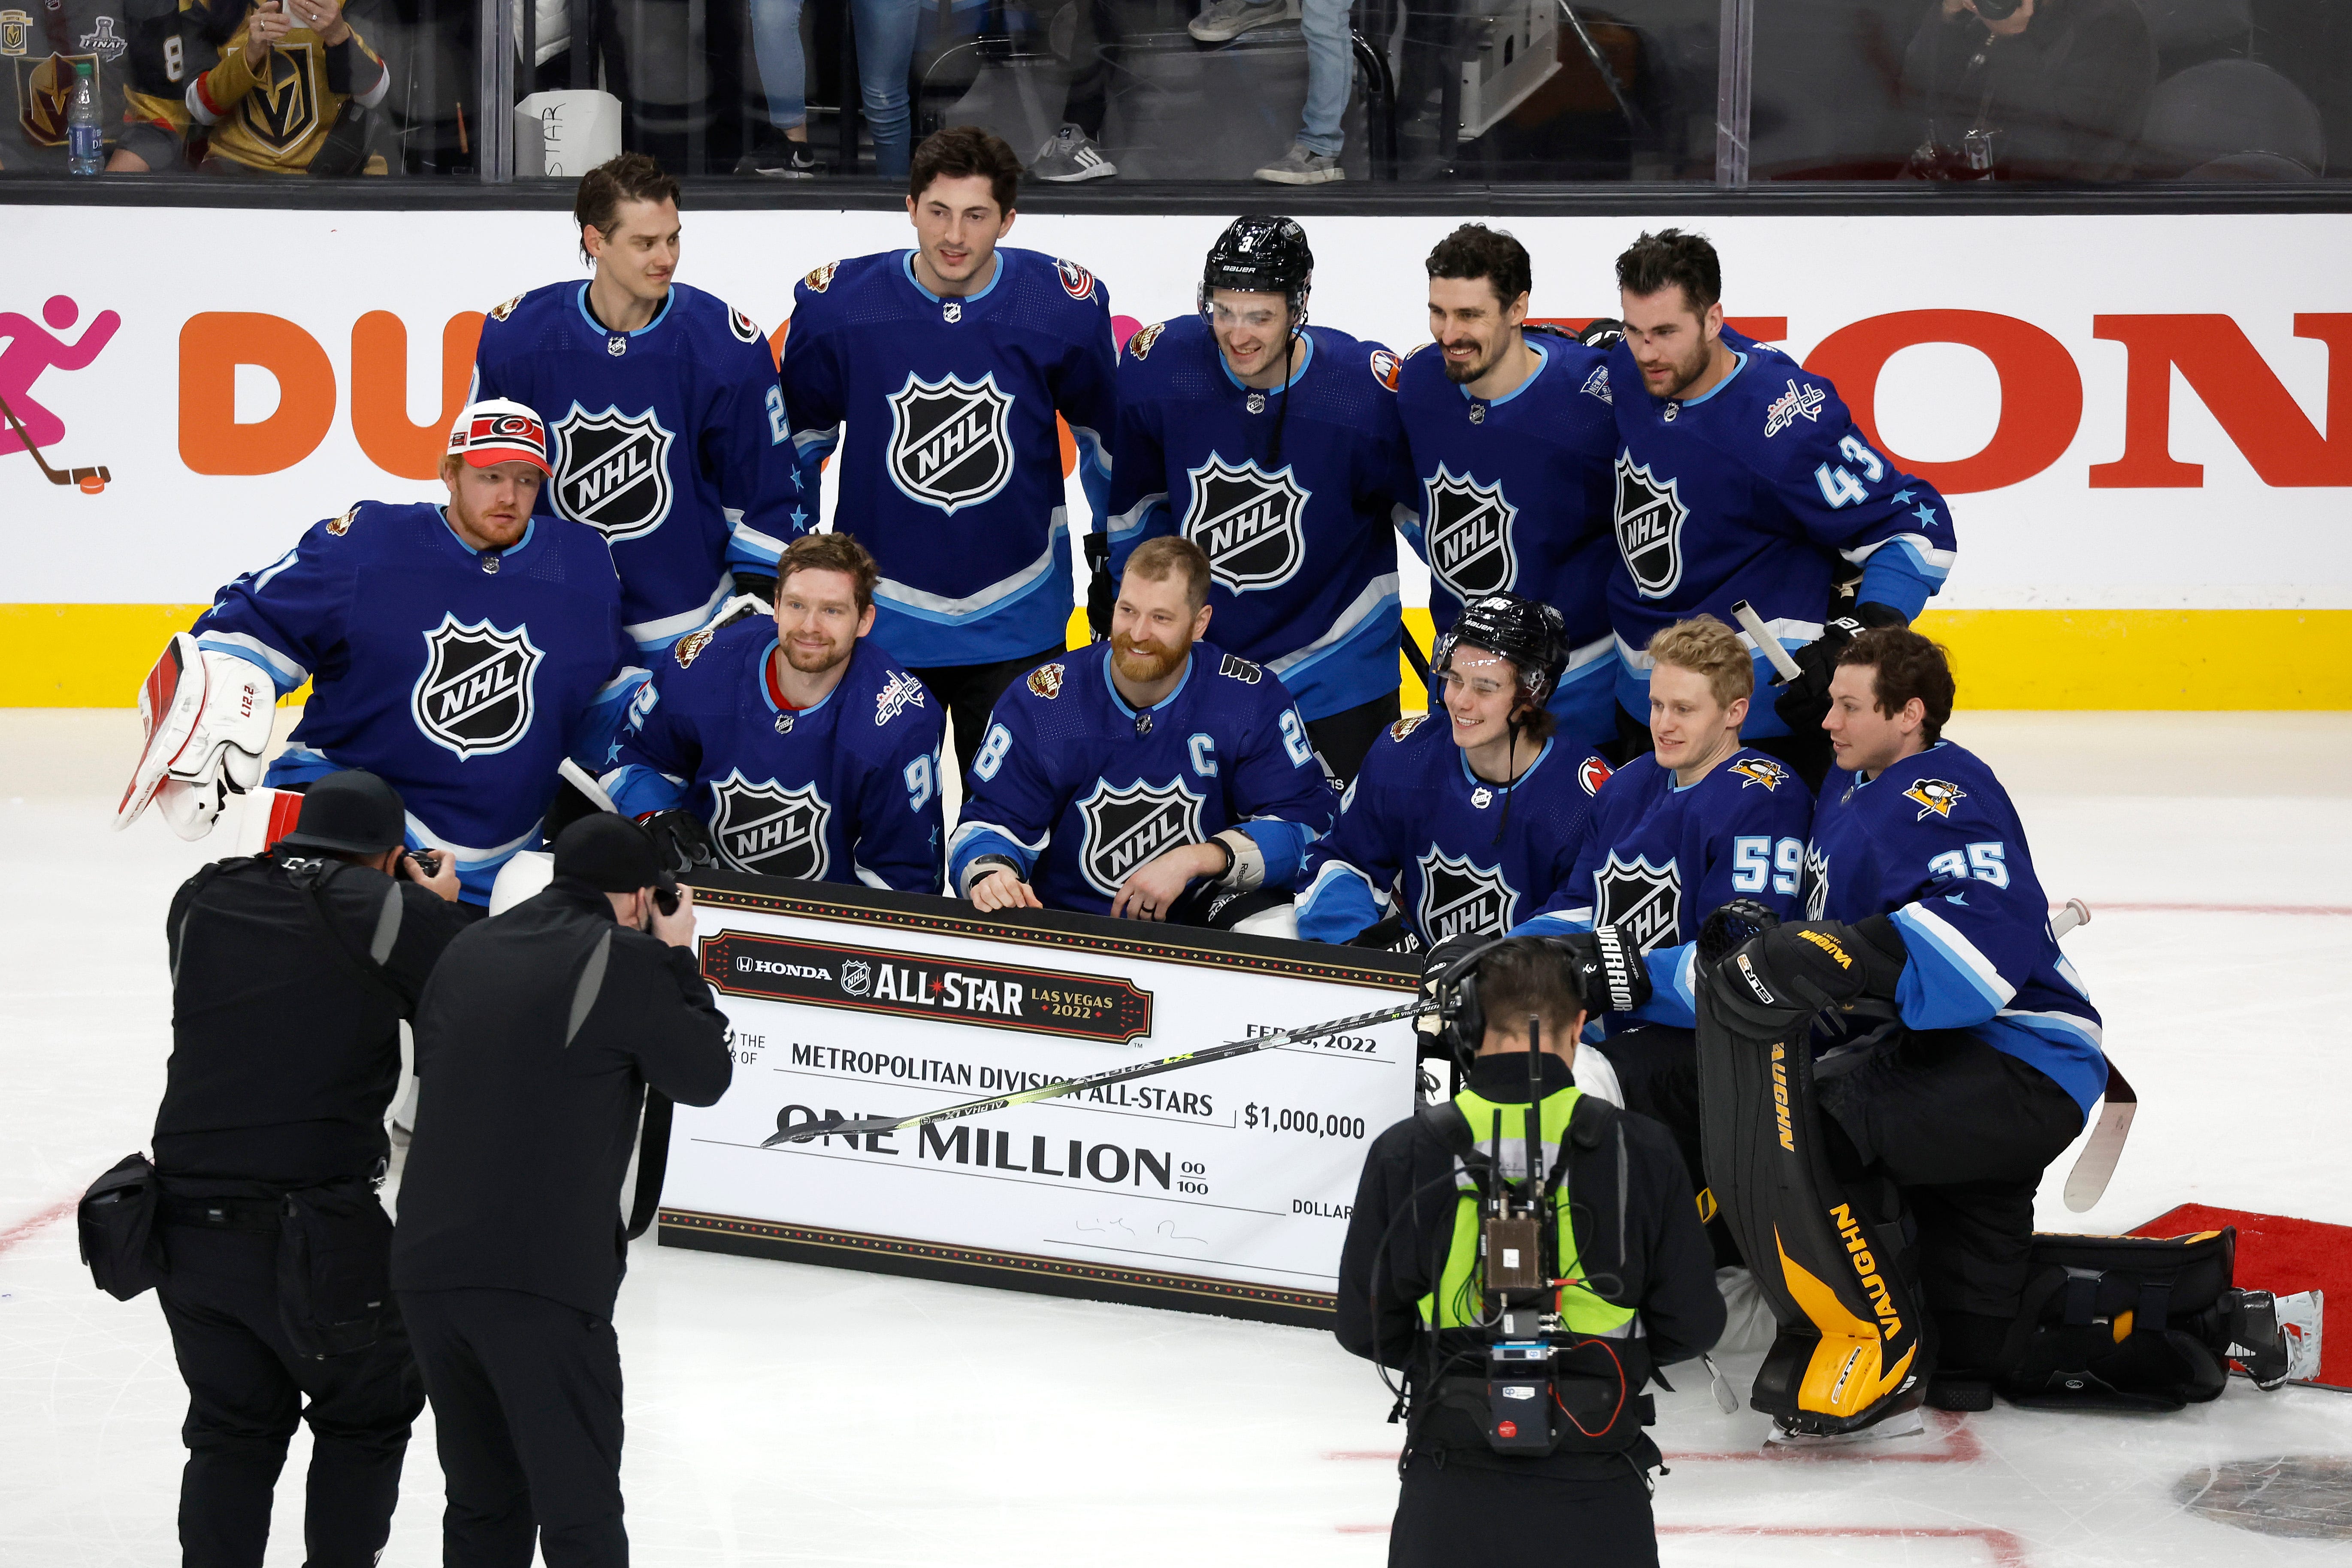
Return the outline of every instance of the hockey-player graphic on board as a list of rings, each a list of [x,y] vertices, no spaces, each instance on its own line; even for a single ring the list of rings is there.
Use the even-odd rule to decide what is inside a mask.
[[[1038,668],[1000,699],[977,760],[950,853],[949,883],[980,910],[1045,907],[1144,920],[1232,925],[1287,895],[1310,845],[1331,827],[1340,800],[1311,751],[1304,723],[1278,679],[1262,667],[1201,639],[1210,622],[1208,558],[1181,537],[1149,540],[1131,555],[1119,586],[1111,637]]]
[[[1310,853],[1298,900],[1297,933],[1309,940],[1386,946],[1434,945],[1454,936],[1497,937],[1547,902],[1565,884],[1588,838],[1594,800],[1611,773],[1601,758],[1556,734],[1547,700],[1568,658],[1561,617],[1552,607],[1516,595],[1499,592],[1473,599],[1438,645],[1433,665],[1440,679],[1439,701],[1429,714],[1406,716],[1375,744],[1347,793],[1339,823]]]
[[[1617,555],[1611,521],[1616,434],[1605,346],[1610,323],[1594,323],[1591,344],[1555,330],[1525,326],[1532,281],[1529,256],[1516,237],[1477,225],[1464,225],[1439,244],[1426,260],[1432,339],[1405,358],[1397,398],[1413,464],[1402,531],[1431,568],[1430,605],[1435,632],[1444,634],[1465,601],[1496,591],[1513,591],[1555,606],[1566,622],[1567,663],[1549,702],[1564,742],[1589,748],[1617,742],[1616,651],[1609,623],[1605,589]]]
[[[601,781],[620,811],[647,822],[678,873],[712,862],[737,871],[939,893],[943,851],[940,777],[944,720],[937,700],[871,638],[876,564],[851,535],[828,531],[797,539],[780,559],[774,617],[750,610],[728,626],[695,631],[674,645],[636,700],[615,763]]]
[[[1631,727],[1646,714],[1645,646],[1664,626],[1703,612],[1736,626],[1732,605],[1743,599],[1801,666],[1803,677],[1748,716],[1747,741],[1792,765],[1810,786],[1818,784],[1830,759],[1818,728],[1837,650],[1864,626],[1906,625],[1941,586],[1956,557],[1953,521],[1944,500],[1931,486],[1897,469],[1858,428],[1832,386],[1780,352],[1722,327],[1720,262],[1705,237],[1671,229],[1642,237],[1616,262],[1626,335],[1608,362],[1618,437],[1613,516],[1620,557],[1607,596],[1622,663],[1617,693]],[[1859,572],[1851,607],[1833,602],[1833,584]],[[1758,691],[1766,692],[1770,670],[1758,651]]]
[[[442,467],[447,504],[362,502],[309,529],[291,551],[226,585],[189,633],[173,637],[140,697],[147,746],[117,818],[125,826],[152,799],[182,837],[203,837],[231,795],[258,783],[294,791],[330,773],[362,768],[394,784],[406,805],[410,844],[455,857],[467,903],[487,907],[496,873],[517,851],[537,847],[564,759],[593,771],[604,765],[625,709],[646,677],[621,627],[621,587],[603,537],[584,525],[530,513],[548,468],[544,426],[535,412],[509,400],[473,404],[457,417]],[[262,771],[275,701],[310,681],[312,691],[285,749]]]
[[[1400,604],[1395,521],[1404,447],[1394,391],[1399,362],[1387,348],[1307,321],[1313,262],[1304,229],[1289,217],[1254,216],[1234,220],[1207,255],[1195,313],[1143,328],[1129,340],[1120,362],[1118,419],[1111,488],[1110,563],[1114,574],[1145,538],[1180,532],[1208,553],[1219,645],[1266,667],[1292,692],[1327,769],[1345,784],[1376,737],[1397,718]]]
[[[732,587],[765,595],[777,553],[814,517],[814,490],[802,501],[772,351],[759,325],[716,297],[673,280],[681,252],[677,183],[644,154],[626,154],[586,174],[574,199],[583,250],[595,265],[590,280],[551,284],[496,306],[485,322],[475,364],[475,397],[511,397],[541,410],[549,420],[555,475],[538,499],[539,512],[590,524],[606,538],[625,587],[625,624],[632,639],[649,658],[712,617]]]
[[[997,244],[1013,226],[1021,163],[1001,139],[973,127],[954,127],[928,137],[915,151],[908,204],[916,246],[822,265],[798,284],[782,367],[784,395],[806,497],[815,498],[823,462],[838,451],[837,517],[879,563],[875,639],[948,705],[961,768],[970,768],[992,704],[1010,681],[1065,647],[1071,609],[1069,525],[1055,414],[1065,416],[1076,441],[1078,474],[1097,523],[1108,478],[1107,441],[1115,405],[1115,349],[1107,289],[1078,263]]]

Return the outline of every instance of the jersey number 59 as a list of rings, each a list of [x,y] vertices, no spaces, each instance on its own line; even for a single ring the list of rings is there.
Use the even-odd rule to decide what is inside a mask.
[[[1804,846],[1795,838],[1782,837],[1776,842],[1765,836],[1735,837],[1731,885],[1735,891],[1749,894],[1761,893],[1769,881],[1774,893],[1793,897],[1798,891]]]

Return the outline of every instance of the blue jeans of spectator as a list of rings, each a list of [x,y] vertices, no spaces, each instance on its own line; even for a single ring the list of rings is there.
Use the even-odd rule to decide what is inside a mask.
[[[1337,157],[1344,149],[1343,118],[1352,89],[1354,66],[1350,40],[1350,0],[1302,0],[1301,27],[1307,52],[1307,91],[1298,143],[1316,154]]]
[[[911,162],[908,78],[918,27],[919,0],[849,0],[856,36],[862,104],[872,139],[877,173],[886,179],[904,178]],[[806,66],[799,31],[802,0],[751,0],[754,47],[771,121],[781,132],[805,124]]]

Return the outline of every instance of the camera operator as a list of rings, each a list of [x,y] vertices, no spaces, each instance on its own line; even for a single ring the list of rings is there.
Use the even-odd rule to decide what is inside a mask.
[[[1389,1561],[1396,1568],[1477,1561],[1574,1561],[1598,1568],[1657,1563],[1647,1473],[1662,1458],[1643,1429],[1655,1415],[1645,1387],[1654,1369],[1701,1353],[1722,1331],[1726,1316],[1684,1164],[1664,1128],[1575,1089],[1570,1063],[1587,1013],[1573,969],[1558,943],[1516,937],[1474,950],[1440,977],[1440,994],[1452,991],[1447,1039],[1467,1068],[1465,1092],[1387,1129],[1370,1148],[1342,1248],[1336,1334],[1348,1351],[1404,1373],[1407,1430]],[[1516,1219],[1491,1215],[1498,1186],[1524,1190],[1531,1077],[1539,1070],[1544,1197]],[[1521,1254],[1487,1242],[1519,1224],[1536,1288],[1515,1286],[1504,1273]],[[1528,1058],[1538,1028],[1541,1056]]]
[[[168,1273],[158,1290],[190,1400],[179,1519],[184,1562],[195,1568],[262,1563],[275,1486],[299,1417],[313,1429],[305,1531],[310,1563],[365,1565],[387,1540],[410,1426],[424,1404],[406,1337],[385,1287],[390,1226],[373,1193],[389,1156],[383,1118],[401,1070],[397,1021],[412,1015],[428,973],[458,931],[457,866],[446,856],[430,868],[405,855],[403,800],[375,774],[352,770],[319,778],[304,797],[298,826],[266,855],[220,861],[198,872],[174,895],[165,928],[173,978],[173,1047],[153,1138]],[[314,1268],[286,1268],[287,1247],[304,1248]]]
[[[1927,117],[1923,143],[1912,153],[1909,174],[1929,179],[2117,180],[2133,175],[2135,152],[2157,76],[2157,57],[2147,20],[2136,0],[1944,0],[1928,9],[1907,50],[1901,84],[1906,101]]]
[[[618,1200],[642,1107],[651,1127],[673,1100],[700,1106],[718,1101],[732,1077],[726,1024],[696,965],[691,894],[669,880],[650,833],[627,819],[603,813],[573,823],[556,838],[551,885],[456,942],[419,1007],[415,1053],[422,1088],[394,1243],[393,1279],[435,1411],[438,1451],[446,1479],[445,1559],[452,1564],[528,1563],[535,1531],[548,1568],[604,1568],[628,1561],[619,1478],[623,1425],[620,1355],[611,1320],[626,1255]]]

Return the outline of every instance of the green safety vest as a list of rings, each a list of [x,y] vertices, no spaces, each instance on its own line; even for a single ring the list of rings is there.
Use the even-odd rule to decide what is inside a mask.
[[[1452,1237],[1437,1289],[1419,1302],[1423,1324],[1441,1330],[1473,1329],[1485,1308],[1484,1292],[1474,1288],[1479,1259],[1481,1195],[1473,1174],[1457,1160],[1458,1197]],[[1562,1178],[1554,1194],[1558,1224],[1557,1279],[1582,1278],[1566,1190],[1566,1162],[1559,1159],[1581,1091],[1572,1088],[1549,1094],[1541,1102],[1539,1129],[1543,1157],[1558,1165]],[[1568,1285],[1558,1292],[1558,1308],[1562,1329],[1581,1335],[1622,1338],[1629,1332],[1635,1310],[1607,1301],[1590,1289]],[[1489,1148],[1498,1110],[1501,1114],[1504,1149],[1525,1149],[1525,1104],[1498,1104],[1466,1089],[1452,1101],[1465,1119],[1477,1149]]]

